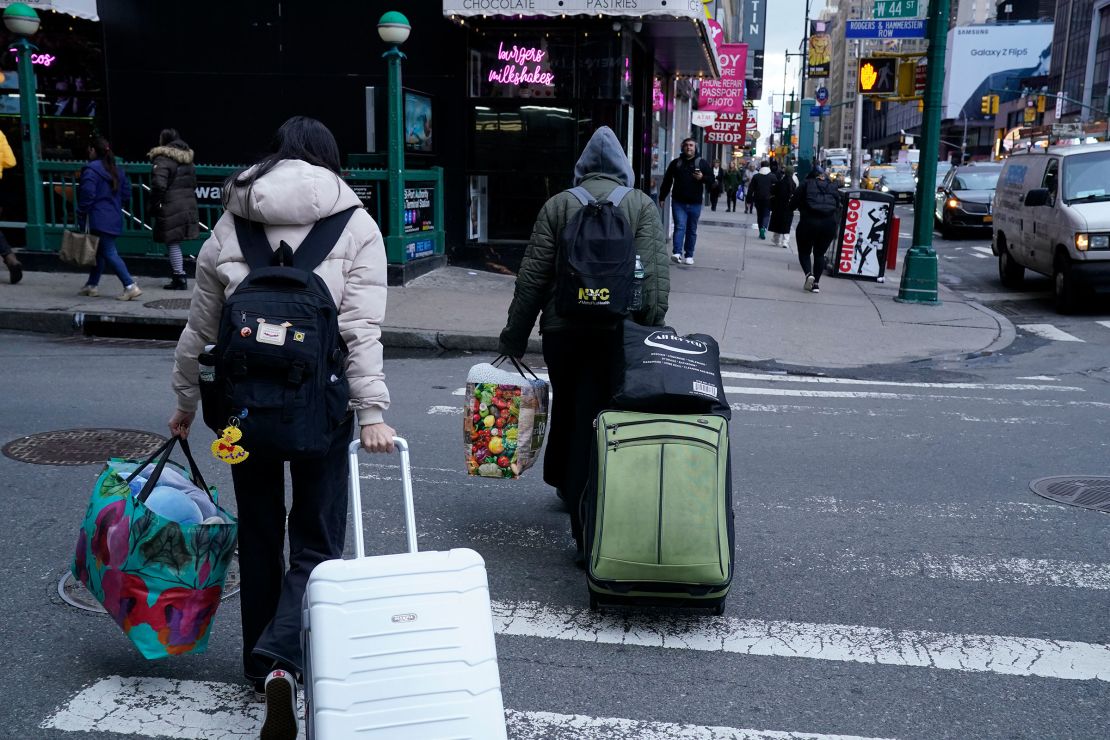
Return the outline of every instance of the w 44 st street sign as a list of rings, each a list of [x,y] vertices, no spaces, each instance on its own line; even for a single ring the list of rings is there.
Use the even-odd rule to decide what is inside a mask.
[[[918,0],[875,0],[874,7],[873,17],[877,19],[888,19],[915,18],[919,16]]]

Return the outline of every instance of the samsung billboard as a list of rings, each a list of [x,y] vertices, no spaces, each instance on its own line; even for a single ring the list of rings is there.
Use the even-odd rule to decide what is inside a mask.
[[[946,71],[944,89],[944,119],[966,118],[971,120],[989,117],[981,112],[981,99],[983,95],[998,94],[1002,103],[1020,97],[1022,79],[1048,74],[1053,32],[1053,23],[1022,23],[1010,25],[959,26],[949,31]]]

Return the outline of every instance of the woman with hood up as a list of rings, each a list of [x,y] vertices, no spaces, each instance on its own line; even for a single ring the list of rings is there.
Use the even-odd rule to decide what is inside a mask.
[[[785,248],[789,248],[789,236],[793,221],[793,210],[790,205],[790,201],[798,185],[797,179],[794,174],[794,168],[786,165],[782,174],[772,187],[771,210],[768,229],[772,234],[772,244]]]
[[[572,533],[577,544],[576,563],[583,566],[584,560],[579,502],[588,477],[587,462],[593,442],[592,424],[598,413],[606,408],[614,392],[610,379],[614,369],[613,351],[620,340],[619,320],[588,325],[558,316],[555,307],[556,255],[560,233],[582,206],[574,195],[565,190],[549,199],[539,213],[518,274],[506,324],[500,336],[500,353],[519,359],[525,353],[529,337],[539,315],[543,354],[548,370],[553,396],[544,463],[544,478],[566,504],[570,514]],[[645,269],[642,309],[632,314],[631,319],[644,326],[662,326],[668,306],[669,284],[669,250],[658,208],[647,194],[634,188],[624,197],[619,206],[634,231],[636,250]],[[609,127],[602,126],[592,135],[575,166],[573,184],[586,188],[595,199],[604,199],[616,186],[633,186],[632,167],[617,137]]]
[[[771,200],[773,187],[777,180],[776,174],[777,164],[773,167],[765,160],[757,173],[752,179],[745,199],[754,206],[756,212],[760,239],[765,239],[767,227],[770,219]]]
[[[181,248],[181,242],[197,238],[199,233],[198,212],[196,196],[196,180],[193,151],[181,138],[175,128],[162,129],[159,138],[159,145],[147,153],[152,163],[151,192],[148,208],[153,220],[153,241],[166,245],[171,271],[171,281],[162,287],[169,290],[186,290],[188,286]]]

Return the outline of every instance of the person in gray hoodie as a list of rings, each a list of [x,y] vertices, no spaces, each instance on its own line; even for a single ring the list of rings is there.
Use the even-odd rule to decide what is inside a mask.
[[[500,353],[518,359],[526,352],[528,339],[539,315],[543,354],[554,396],[544,459],[544,479],[567,504],[577,548],[576,561],[584,564],[579,504],[588,476],[587,464],[593,438],[592,424],[598,413],[607,407],[614,391],[610,381],[615,368],[614,351],[620,340],[619,320],[586,324],[559,316],[555,307],[556,256],[559,235],[582,206],[575,196],[565,190],[549,199],[541,209],[519,271],[506,324],[500,335]],[[634,189],[625,196],[619,206],[634,231],[636,248],[645,269],[642,308],[630,317],[643,326],[662,326],[668,306],[669,286],[668,248],[658,209],[646,192]],[[604,199],[616,186],[633,186],[633,174],[628,158],[612,130],[604,125],[592,135],[575,167],[573,185],[585,187],[595,199]]]

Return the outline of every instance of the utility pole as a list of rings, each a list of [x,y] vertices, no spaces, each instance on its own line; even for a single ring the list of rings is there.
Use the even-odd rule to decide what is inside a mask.
[[[900,302],[939,305],[938,286],[938,262],[936,253],[932,247],[933,211],[944,79],[944,65],[949,15],[949,0],[930,0],[927,21],[929,44],[927,55],[927,72],[921,137],[922,141],[918,170],[919,178],[915,199],[915,217],[913,233],[913,245],[906,254],[898,295],[895,300]]]

